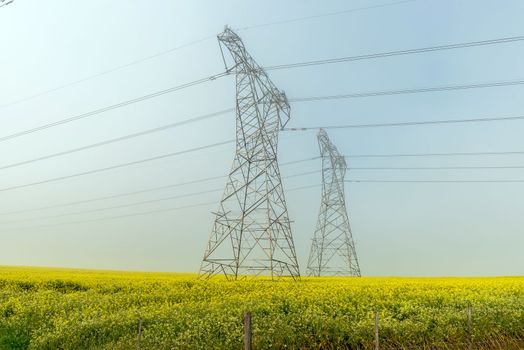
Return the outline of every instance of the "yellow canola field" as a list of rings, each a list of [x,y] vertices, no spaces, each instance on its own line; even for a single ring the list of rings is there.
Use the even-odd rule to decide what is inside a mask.
[[[196,275],[184,274],[150,273],[9,267],[0,267],[0,349],[137,349],[137,323],[141,318],[143,327],[140,349],[241,349],[243,336],[243,313],[251,310],[253,317],[253,349],[372,349],[374,342],[374,308],[379,312],[381,349],[435,348],[450,349],[465,349],[470,338],[467,319],[468,303],[472,306],[471,338],[476,349],[524,349],[524,277],[470,278],[303,278],[299,281],[288,280],[276,282],[260,279],[231,282],[220,278],[207,281],[198,280]]]

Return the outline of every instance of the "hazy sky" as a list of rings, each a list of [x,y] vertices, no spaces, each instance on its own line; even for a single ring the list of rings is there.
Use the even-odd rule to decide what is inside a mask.
[[[226,24],[237,29],[263,24],[389,3],[394,1],[255,1],[17,0],[0,11],[0,137],[9,135],[224,71],[216,36]],[[235,136],[235,115],[231,114],[64,156],[0,170],[0,265],[34,265],[166,271],[198,271],[225,179],[87,203],[21,213],[7,213],[135,191],[227,174],[235,153],[232,144],[109,171],[12,190],[3,189],[224,141]],[[524,275],[524,183],[349,183],[346,188],[349,213],[363,275]],[[524,3],[520,0],[418,0],[330,16],[238,30],[251,55],[264,66],[524,35]],[[270,72],[271,78],[290,98],[323,95],[516,80],[524,79],[524,42],[518,42]],[[221,79],[0,143],[0,167],[233,107],[235,101],[233,76]],[[290,127],[523,115],[524,86],[516,86],[314,102],[292,103]],[[368,154],[524,151],[524,121],[387,128],[329,130],[331,139],[345,155]],[[346,178],[369,180],[524,180],[524,169],[424,170],[350,170]],[[351,167],[524,166],[524,154],[487,156],[449,157],[349,158]],[[319,204],[320,187],[286,193],[301,270],[305,268]],[[315,131],[281,134],[280,163],[319,155]],[[15,104],[18,100],[205,38],[197,43],[89,80]],[[285,189],[319,184],[319,174],[284,179]],[[283,177],[320,168],[319,160],[282,167]],[[219,190],[188,197],[85,213],[92,210],[215,189]],[[214,204],[137,216],[128,215],[210,202]],[[94,221],[119,215],[123,218]]]

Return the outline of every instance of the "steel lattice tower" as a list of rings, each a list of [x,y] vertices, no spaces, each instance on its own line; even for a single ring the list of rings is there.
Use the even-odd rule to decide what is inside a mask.
[[[236,153],[222,199],[219,206],[200,270],[201,277],[209,277],[216,274],[224,274],[229,280],[248,275],[267,275],[274,279],[283,276],[299,277],[299,269],[277,159],[277,147],[279,130],[284,127],[290,117],[290,108],[285,94],[277,89],[265,72],[254,60],[246,50],[241,39],[230,29],[226,27],[223,33],[218,35],[219,44],[225,46],[230,52],[235,64],[232,69],[236,75]]]
[[[317,136],[322,160],[322,199],[316,229],[313,237],[311,249],[308,261],[307,271],[308,275],[319,276],[339,275],[344,276],[361,276],[346,207],[344,187],[344,178],[347,168],[345,159],[333,144],[324,130],[320,129]]]

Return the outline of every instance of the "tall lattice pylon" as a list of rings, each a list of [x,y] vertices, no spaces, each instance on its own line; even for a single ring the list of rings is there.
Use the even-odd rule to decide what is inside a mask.
[[[345,159],[333,144],[324,130],[320,129],[317,136],[319,144],[322,163],[322,196],[317,225],[313,238],[307,268],[307,274],[311,276],[328,276],[332,275],[347,276],[360,276],[361,274],[351,230],[345,202],[344,179],[347,167]]]
[[[249,275],[266,275],[275,278],[286,276],[299,277],[299,269],[277,159],[277,148],[279,131],[289,120],[290,108],[285,94],[277,89],[265,72],[248,53],[238,35],[226,27],[223,33],[218,35],[219,44],[227,48],[231,54],[235,64],[232,70],[236,75],[236,153],[223,196],[219,206],[200,270],[201,278],[223,273],[229,280]]]

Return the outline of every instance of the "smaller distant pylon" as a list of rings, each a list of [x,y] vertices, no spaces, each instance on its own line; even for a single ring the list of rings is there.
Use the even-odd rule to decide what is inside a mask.
[[[320,129],[317,136],[319,144],[322,163],[322,193],[320,209],[316,228],[314,234],[307,266],[307,275],[312,276],[361,276],[361,274],[351,230],[345,202],[344,179],[347,168],[345,158],[337,149],[330,140],[325,130]]]

